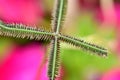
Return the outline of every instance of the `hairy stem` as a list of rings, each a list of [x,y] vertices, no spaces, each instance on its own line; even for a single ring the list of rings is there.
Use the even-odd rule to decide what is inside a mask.
[[[58,74],[58,72],[60,61],[59,62],[60,56],[60,45],[59,41],[57,37],[55,37],[53,41],[52,39],[52,42],[51,46],[52,44],[51,52],[49,58],[49,62],[48,71],[48,75],[50,79],[51,80],[55,80],[55,79]]]
[[[13,37],[24,38],[38,40],[49,40],[53,37],[53,33],[51,32],[47,32],[38,28],[35,28],[27,26],[20,24],[8,24],[0,23],[0,35]]]
[[[96,53],[101,56],[107,56],[107,50],[101,47],[94,44],[89,43],[79,39],[77,39],[73,37],[62,35],[59,36],[61,40],[67,43],[69,43],[73,45],[77,46],[85,50],[90,51]]]
[[[66,12],[65,8],[66,4],[66,0],[55,0],[55,3],[54,8],[55,8],[53,12],[53,16],[52,25],[55,32],[58,33],[60,32],[60,28],[61,28],[64,16],[65,10]]]

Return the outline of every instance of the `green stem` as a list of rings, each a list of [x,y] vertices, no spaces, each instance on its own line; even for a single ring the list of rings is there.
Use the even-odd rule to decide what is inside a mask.
[[[54,34],[52,32],[48,32],[41,30],[40,30],[36,28],[26,26],[17,24],[12,25],[8,24],[4,24],[0,23],[0,29],[1,35],[5,36],[9,36],[23,38],[27,37],[27,38],[39,40],[47,40],[45,39],[49,40],[48,39],[50,40],[53,36]]]
[[[52,45],[51,54],[50,52],[49,62],[48,73],[50,80],[55,80],[55,79],[58,74],[59,64],[59,56],[60,58],[59,51],[60,47],[59,42],[57,37],[55,37],[54,40],[51,41],[53,41],[51,45]]]
[[[63,35],[59,35],[59,38],[63,41],[74,45],[82,48],[86,50],[91,51],[98,54],[98,55],[103,56],[107,56],[107,50],[99,46],[89,43],[86,42],[82,40],[78,39],[68,36]]]

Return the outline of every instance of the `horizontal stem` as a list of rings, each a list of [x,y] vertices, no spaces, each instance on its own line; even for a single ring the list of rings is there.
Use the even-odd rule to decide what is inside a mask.
[[[30,39],[43,40],[43,39],[45,40],[48,39],[46,40],[50,39],[49,40],[52,38],[54,34],[51,32],[47,32],[38,28],[30,27],[24,25],[16,24],[11,25],[13,24],[8,24],[0,23],[0,31],[1,35],[6,36],[10,36],[14,37],[25,38],[26,37]]]
[[[59,38],[63,41],[74,45],[82,48],[86,50],[94,52],[98,54],[99,55],[103,56],[107,56],[107,50],[101,47],[94,44],[89,43],[84,41],[83,40],[74,38],[69,36],[63,35],[59,35]]]

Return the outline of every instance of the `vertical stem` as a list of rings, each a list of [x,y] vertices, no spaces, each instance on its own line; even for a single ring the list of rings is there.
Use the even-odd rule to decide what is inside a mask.
[[[54,30],[57,34],[60,32],[60,29],[62,25],[62,21],[64,17],[65,10],[66,0],[55,0],[55,3],[54,8],[55,8],[53,12],[53,15],[52,26]]]
[[[59,56],[60,58],[59,51],[59,42],[57,37],[55,37],[52,41],[52,45],[51,43],[52,47],[49,59],[49,64],[48,71],[48,75],[50,79],[51,80],[55,80],[56,76],[58,75],[59,63]]]

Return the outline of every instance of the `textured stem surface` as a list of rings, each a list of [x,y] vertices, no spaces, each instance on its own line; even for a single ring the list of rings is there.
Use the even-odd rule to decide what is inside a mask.
[[[36,40],[51,40],[52,36],[53,38],[53,33],[44,31],[44,30],[38,28],[26,26],[21,24],[8,24],[0,23],[0,35],[2,36],[6,36],[18,38],[24,38]]]
[[[63,18],[64,20],[64,15],[66,10],[66,6],[65,8],[67,2],[65,1],[67,0],[55,0],[54,8],[53,12],[53,16],[52,25],[53,28],[56,33],[59,33],[62,25],[62,22],[64,21]]]
[[[57,78],[59,68],[60,60],[59,61],[60,57],[60,45],[59,41],[57,37],[55,37],[52,41],[51,47],[52,46],[49,58],[49,62],[48,71],[48,75],[50,79],[51,80],[55,80],[56,76]]]
[[[90,51],[96,53],[101,56],[107,56],[107,50],[102,47],[98,46],[97,45],[86,42],[80,39],[77,39],[73,37],[62,35],[60,35],[60,39],[65,42],[68,43],[72,44],[73,45],[77,46],[88,51]]]

